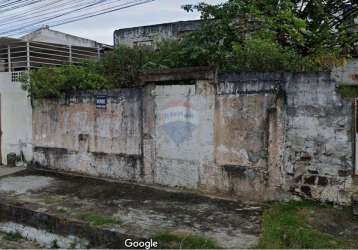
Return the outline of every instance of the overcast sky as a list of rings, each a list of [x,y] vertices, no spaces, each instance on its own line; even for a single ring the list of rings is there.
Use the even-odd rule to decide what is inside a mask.
[[[203,2],[213,4],[224,2],[224,0],[156,0],[153,2],[123,10],[113,13],[74,23],[54,28],[56,30],[83,37],[95,40],[102,43],[113,44],[113,32],[117,29],[138,26],[148,25],[166,22],[182,21],[184,20],[199,19],[200,15],[197,13],[188,13],[181,9],[181,5]]]

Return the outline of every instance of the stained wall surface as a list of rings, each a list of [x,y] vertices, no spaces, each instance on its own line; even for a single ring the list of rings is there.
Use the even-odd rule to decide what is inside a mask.
[[[353,171],[352,143],[353,139],[352,104],[351,100],[343,98],[336,90],[337,82],[331,80],[328,75],[307,74],[288,77],[285,82],[285,90],[287,97],[286,111],[287,115],[286,142],[285,156],[284,163],[287,184],[295,194],[295,192],[324,201],[332,201],[338,203],[350,203],[349,189],[351,185]]]
[[[336,91],[337,82],[327,74],[220,74],[217,79],[170,83],[160,83],[150,82],[142,87],[104,93],[109,96],[106,110],[97,109],[95,103],[97,93],[86,93],[62,100],[46,100],[41,104],[36,104],[33,117],[35,161],[39,166],[91,175],[194,190],[211,194],[230,196],[248,200],[269,200],[290,199],[296,195],[343,204],[350,203],[350,188],[352,184],[352,109],[351,100],[344,99]]]
[[[90,175],[130,179],[138,177],[140,172],[139,160],[141,156],[141,94],[140,90],[125,90],[120,92],[102,93],[93,94],[86,93],[63,100],[51,100],[37,103],[33,117],[34,145],[34,154],[35,160],[38,164],[52,168],[71,171]],[[97,94],[108,94],[108,104],[106,109],[96,109],[96,98]]]

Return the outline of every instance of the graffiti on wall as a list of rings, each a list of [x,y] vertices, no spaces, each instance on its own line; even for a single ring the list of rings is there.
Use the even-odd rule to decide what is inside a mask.
[[[192,102],[185,100],[174,100],[166,104],[164,109],[159,112],[158,123],[159,127],[164,130],[171,140],[173,140],[177,145],[182,144],[186,140],[191,137],[194,130],[198,126],[199,122],[198,113],[193,107]]]

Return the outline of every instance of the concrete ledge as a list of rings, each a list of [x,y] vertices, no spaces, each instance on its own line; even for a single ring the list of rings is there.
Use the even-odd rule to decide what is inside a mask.
[[[91,248],[98,247],[114,248],[121,249],[125,248],[124,242],[127,238],[141,240],[145,238],[140,238],[132,235],[124,234],[115,231],[99,228],[92,227],[88,224],[80,221],[76,221],[58,217],[56,216],[41,212],[37,212],[22,206],[1,202],[0,203],[0,222],[12,222],[33,227],[35,228],[44,230],[51,233],[58,234],[63,236],[74,235],[80,238],[88,239]]]
[[[140,74],[139,78],[143,85],[144,84],[150,82],[182,81],[185,80],[205,80],[216,81],[217,76],[217,70],[213,67],[193,67],[189,68],[182,68],[172,69],[144,71]],[[171,83],[174,84],[176,83]]]

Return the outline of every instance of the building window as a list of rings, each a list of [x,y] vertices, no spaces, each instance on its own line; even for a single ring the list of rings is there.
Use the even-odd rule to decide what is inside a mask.
[[[23,71],[19,71],[15,72],[12,72],[11,79],[12,82],[18,82],[20,77],[26,72]]]
[[[137,47],[142,46],[153,46],[154,44],[153,40],[147,40],[145,41],[136,41],[132,44],[134,44],[134,46],[139,46]]]

